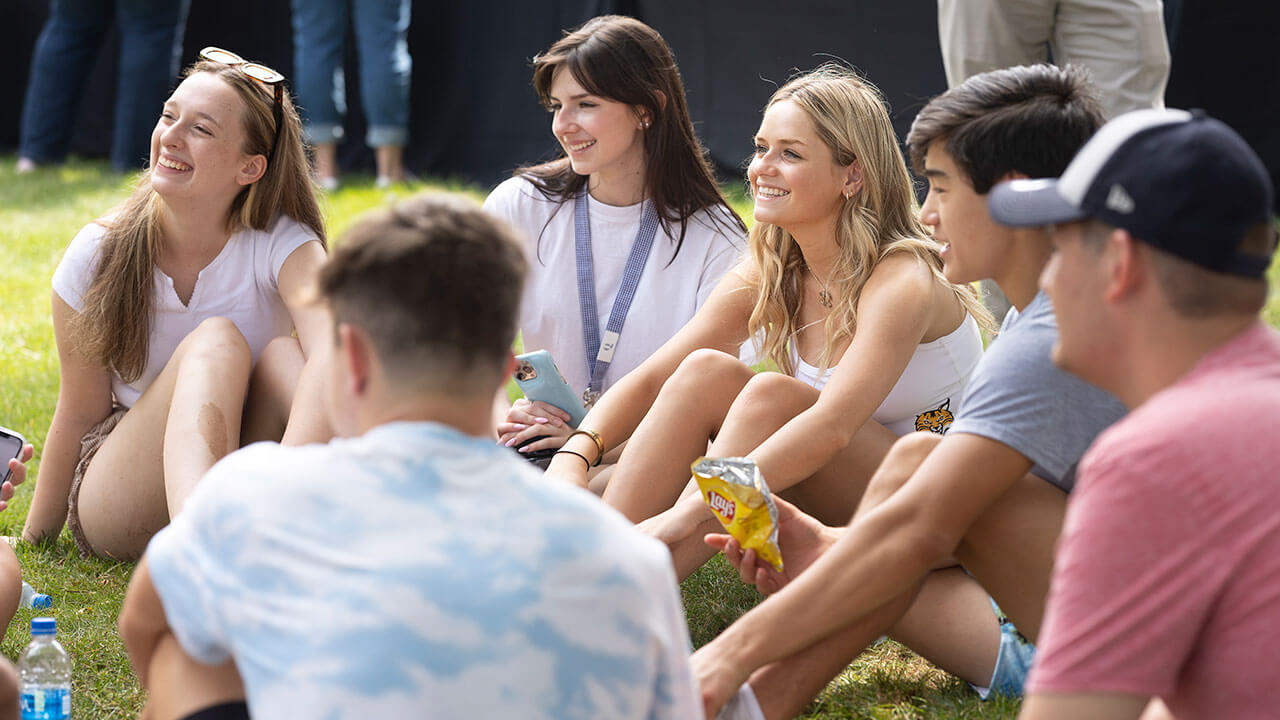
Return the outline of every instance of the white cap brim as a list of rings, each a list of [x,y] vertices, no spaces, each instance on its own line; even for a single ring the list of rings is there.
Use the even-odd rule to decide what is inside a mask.
[[[988,203],[990,215],[1001,224],[1014,227],[1032,227],[1083,220],[1088,216],[1084,211],[1067,200],[1061,193],[1057,179],[1020,179],[1000,183],[991,190]]]

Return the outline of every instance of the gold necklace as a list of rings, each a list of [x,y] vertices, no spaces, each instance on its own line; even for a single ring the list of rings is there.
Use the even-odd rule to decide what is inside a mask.
[[[831,308],[833,305],[833,299],[826,282],[823,282],[810,268],[809,272],[819,283],[821,288],[818,296],[819,304],[825,308]]]

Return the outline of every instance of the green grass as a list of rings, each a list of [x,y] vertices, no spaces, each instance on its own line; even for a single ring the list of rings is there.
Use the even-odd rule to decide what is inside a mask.
[[[19,177],[12,172],[14,157],[0,155],[0,237],[5,249],[0,267],[0,379],[0,423],[19,431],[37,446],[31,477],[38,472],[40,453],[57,397],[57,359],[49,313],[50,277],[65,247],[77,231],[126,195],[133,178],[109,173],[104,163],[78,161]],[[66,531],[53,547],[17,549],[27,579],[40,591],[52,595],[61,639],[75,659],[74,698],[77,718],[133,717],[145,698],[134,680],[114,627],[132,565],[79,558]],[[1002,700],[981,704],[960,681],[938,670],[891,641],[869,651],[828,687],[809,709],[809,717],[862,718],[1013,718],[1018,710],[1016,702]],[[683,593],[695,646],[706,642],[760,600],[753,588],[742,585],[720,557],[685,581]],[[385,204],[390,193],[373,189],[370,179],[346,178],[342,190],[324,200],[331,238],[337,238],[363,211]],[[30,501],[34,483],[20,488],[9,510],[0,514],[0,535],[18,535]],[[29,639],[30,611],[20,610],[0,647],[5,656],[14,660]],[[481,199],[483,190],[458,183],[432,182],[394,191],[401,196],[422,188],[460,190]],[[737,182],[728,188],[735,208],[749,220],[751,207]],[[1274,293],[1264,314],[1270,323],[1280,326],[1280,300]],[[1280,267],[1272,267],[1272,287],[1280,285]]]

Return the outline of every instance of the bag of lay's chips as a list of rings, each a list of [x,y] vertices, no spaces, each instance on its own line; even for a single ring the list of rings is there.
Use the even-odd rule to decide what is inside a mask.
[[[732,537],[737,540],[742,548],[755,550],[757,556],[781,572],[783,565],[777,542],[778,512],[770,492],[754,461],[747,458],[715,458],[701,457],[690,466],[705,501]]]

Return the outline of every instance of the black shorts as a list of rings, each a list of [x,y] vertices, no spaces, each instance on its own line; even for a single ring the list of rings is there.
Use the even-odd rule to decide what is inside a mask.
[[[184,720],[248,720],[250,716],[245,701],[234,701],[213,706],[199,710],[187,716]]]

